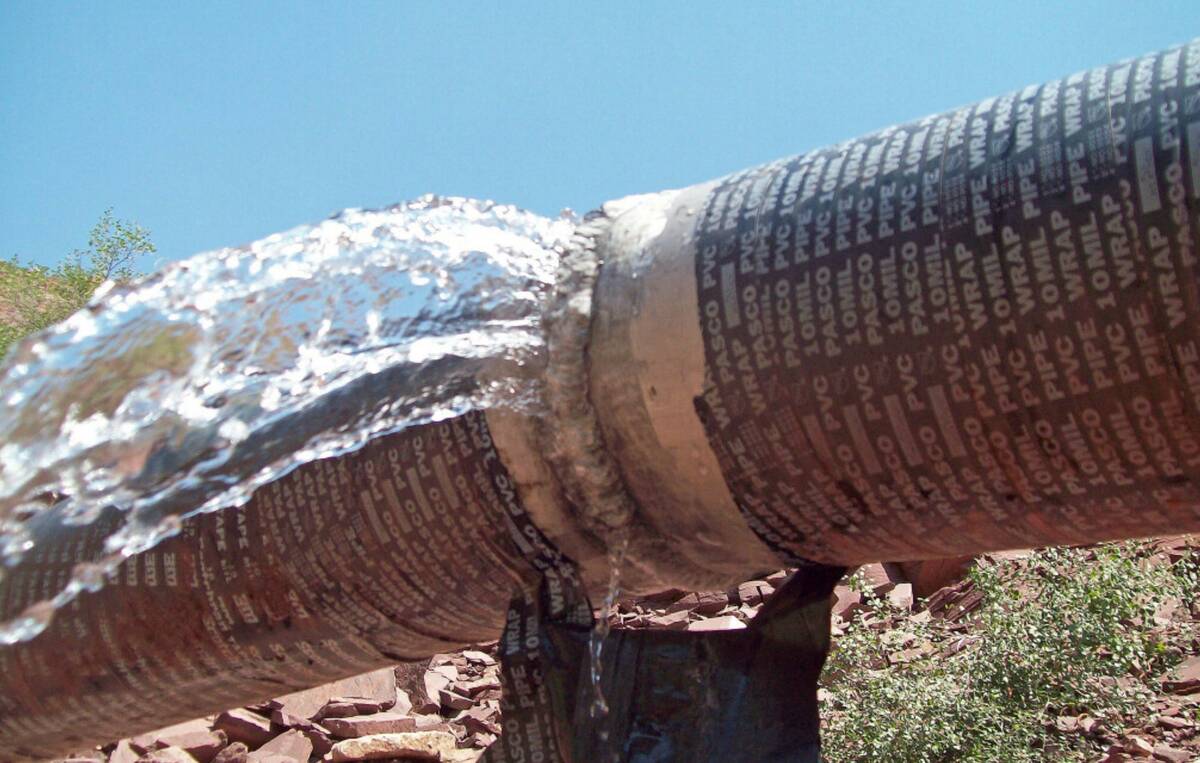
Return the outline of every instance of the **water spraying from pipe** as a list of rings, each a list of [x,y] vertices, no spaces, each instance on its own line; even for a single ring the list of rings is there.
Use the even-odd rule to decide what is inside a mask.
[[[3,372],[0,456],[1,617],[9,623],[0,653],[0,754],[29,758],[108,739],[502,634],[505,729],[486,760],[776,759],[819,760],[815,686],[828,644],[828,593],[845,567],[883,559],[912,560],[1200,530],[1200,40],[1184,46],[1070,76],[681,190],[620,199],[581,219],[552,221],[485,202],[429,199],[377,212],[357,211],[248,246],[197,257],[131,288],[110,291],[81,314],[24,344]],[[783,564],[801,570],[744,631],[721,633],[594,633],[592,607],[617,579],[629,595],[670,588],[717,589]]]

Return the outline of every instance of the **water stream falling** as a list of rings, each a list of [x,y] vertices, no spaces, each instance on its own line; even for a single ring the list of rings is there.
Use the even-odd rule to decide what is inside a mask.
[[[590,689],[592,696],[588,714],[596,723],[601,741],[607,741],[608,731],[605,719],[609,710],[602,688],[603,652],[604,642],[611,630],[610,614],[620,592],[621,570],[628,547],[628,531],[621,531],[608,541],[607,560],[609,567],[609,577],[604,598],[592,630],[589,636],[588,646]]]
[[[51,614],[82,590],[95,589],[120,561],[173,533],[186,515],[244,503],[255,489],[310,461],[356,449],[373,437],[478,409],[536,404],[536,369],[544,362],[545,342],[540,317],[552,288],[558,255],[575,225],[571,219],[550,220],[507,206],[458,198],[427,197],[378,211],[353,210],[243,246],[196,255],[130,286],[108,286],[81,312],[19,345],[0,372],[0,558],[8,568],[34,549],[39,529],[54,523],[89,523],[110,506],[121,510],[123,519],[107,538],[103,555],[80,563],[62,587],[0,628],[0,643],[29,639],[45,627]]]

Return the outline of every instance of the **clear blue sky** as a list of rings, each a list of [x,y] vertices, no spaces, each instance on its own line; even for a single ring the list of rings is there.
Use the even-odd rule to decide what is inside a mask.
[[[552,215],[565,205],[583,211],[611,197],[688,184],[1023,86],[1200,36],[1200,2],[1118,2],[1063,9],[1053,2],[883,3],[735,3],[694,2],[525,3],[121,3],[3,2],[0,6],[0,252],[50,264],[86,242],[87,231],[106,207],[149,228],[165,261],[219,246],[242,243],[353,206],[377,206],[431,192],[491,198]]]

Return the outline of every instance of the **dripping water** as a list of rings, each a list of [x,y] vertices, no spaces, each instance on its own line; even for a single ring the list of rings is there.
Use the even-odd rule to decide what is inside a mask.
[[[589,705],[589,716],[597,728],[601,741],[608,741],[608,730],[606,720],[609,710],[602,686],[603,656],[603,646],[611,630],[610,613],[619,595],[621,571],[628,546],[628,531],[619,531],[608,543],[607,560],[609,567],[609,577],[599,617],[596,618],[589,636],[588,647],[591,701]]]

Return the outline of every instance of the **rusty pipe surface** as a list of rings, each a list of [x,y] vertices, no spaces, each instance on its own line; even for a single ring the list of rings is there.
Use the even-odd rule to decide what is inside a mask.
[[[541,583],[550,591],[601,590],[608,575],[605,544],[627,536],[626,586],[632,593],[667,586],[718,587],[766,567],[807,562],[847,565],[1200,530],[1200,300],[1195,261],[1200,188],[1200,42],[1189,45],[1085,72],[690,188],[612,202],[581,225],[560,269],[559,293],[547,322],[551,356],[545,374],[549,415],[539,418],[498,411],[464,416],[380,438],[356,453],[309,464],[256,492],[250,504],[188,519],[180,535],[128,560],[104,589],[78,597],[35,639],[0,649],[0,757],[45,756],[497,635],[512,591]],[[104,535],[102,524],[66,527],[47,514],[38,550],[6,579],[3,615],[41,598]]]

